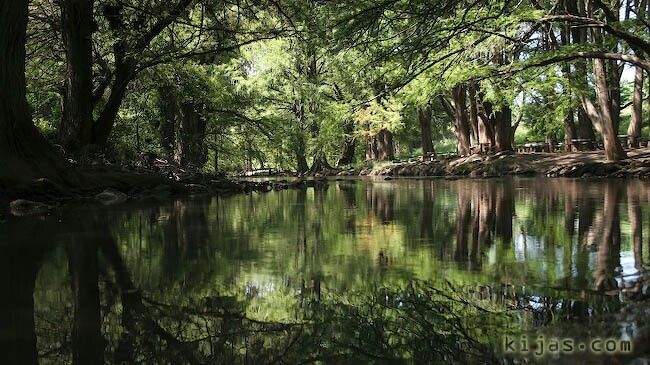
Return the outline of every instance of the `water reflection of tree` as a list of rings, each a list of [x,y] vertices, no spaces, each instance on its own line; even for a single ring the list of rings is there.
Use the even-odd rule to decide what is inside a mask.
[[[187,362],[189,352],[203,364],[218,358],[209,351],[223,350],[222,361],[234,359],[239,350],[276,357],[279,353],[262,345],[268,340],[294,349],[314,345],[292,336],[310,337],[321,335],[321,329],[286,323],[255,321],[242,313],[267,305],[286,310],[296,303],[303,302],[301,320],[307,320],[329,308],[328,290],[373,292],[375,283],[404,283],[415,275],[464,283],[482,283],[491,299],[500,297],[501,303],[515,303],[533,318],[530,322],[542,327],[561,319],[569,323],[584,323],[619,308],[620,303],[606,295],[610,289],[623,289],[611,279],[620,279],[620,256],[629,236],[637,270],[642,269],[644,206],[647,202],[646,186],[556,180],[539,183],[495,180],[441,181],[406,181],[395,187],[380,182],[370,194],[364,184],[353,184],[347,196],[332,188],[326,191],[289,191],[277,194],[241,196],[220,200],[180,203],[129,210],[128,214],[62,219],[94,233],[88,238],[75,233],[77,242],[96,242],[100,250],[97,265],[107,362],[118,358],[130,363],[129,353],[145,357],[157,351],[161,362],[165,357]],[[76,255],[92,257],[92,244],[79,248],[69,235],[60,235],[70,224],[52,228],[40,238],[64,242],[73,277]],[[31,280],[29,266],[40,266],[41,252],[10,274]],[[289,293],[284,297],[264,297],[263,285],[281,275],[281,287],[274,287],[275,293]],[[524,260],[515,255],[516,243],[522,236],[528,239]],[[87,276],[74,285],[93,293],[94,275]],[[17,227],[20,234],[6,232],[9,242],[20,242],[30,227]],[[242,285],[256,287],[264,303],[242,293]],[[462,263],[436,277],[441,260]],[[72,358],[70,340],[59,345],[45,346],[49,357],[61,345]],[[69,305],[90,308],[79,301],[82,295],[70,290]],[[381,225],[373,225],[386,211],[392,211],[393,219]],[[390,267],[398,260],[412,260],[400,268]],[[53,345],[56,336],[40,335]],[[272,312],[267,318],[281,318],[283,313]],[[338,343],[359,338],[342,336]],[[369,247],[356,244],[367,238]],[[513,238],[515,221],[520,233]],[[354,218],[351,228],[347,222],[352,214]],[[164,259],[173,270],[164,269]],[[52,310],[51,318],[62,318]],[[342,213],[356,205],[354,212]],[[204,231],[192,224],[207,226]],[[14,257],[22,255],[16,247]]]
[[[41,258],[51,247],[45,240],[64,241],[69,270],[73,316],[70,343],[61,337],[56,359],[75,364],[134,363],[157,364],[258,364],[332,362],[340,363],[401,362],[409,358],[430,363],[445,359],[458,363],[469,361],[493,362],[494,358],[486,342],[468,323],[474,323],[476,316],[486,316],[485,312],[449,292],[442,292],[428,286],[385,289],[374,292],[357,293],[348,297],[331,296],[322,303],[320,296],[312,298],[311,314],[302,321],[291,323],[255,320],[247,317],[239,304],[199,294],[190,298],[166,297],[158,298],[137,288],[106,216],[85,217],[81,223],[88,234],[61,235],[57,228],[40,232],[31,255],[16,245],[6,248],[3,258],[3,274],[12,274],[12,283],[3,288],[12,297],[2,301],[8,321],[3,321],[3,343],[10,338],[14,347],[9,353],[12,364],[37,363],[36,335],[32,297]],[[21,265],[13,265],[4,258],[20,259]],[[41,336],[39,346],[48,348],[51,344],[41,342],[48,337]],[[118,301],[109,299],[115,292]],[[50,355],[44,353],[46,363]]]

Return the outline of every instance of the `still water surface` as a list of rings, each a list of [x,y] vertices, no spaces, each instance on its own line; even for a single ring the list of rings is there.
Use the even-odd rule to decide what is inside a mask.
[[[374,314],[360,309],[369,298],[380,296],[399,298],[399,308],[414,286],[437,288],[456,298],[473,301],[492,312],[509,314],[508,320],[484,321],[485,316],[468,314],[464,325],[478,331],[477,341],[496,351],[497,361],[509,362],[514,355],[501,353],[501,339],[507,334],[583,339],[615,337],[635,341],[634,354],[624,357],[558,354],[530,360],[545,363],[605,363],[635,359],[646,364],[648,325],[647,267],[650,262],[650,184],[638,181],[587,181],[539,178],[475,180],[333,180],[325,187],[222,197],[196,197],[167,202],[139,202],[111,208],[92,206],[67,207],[45,218],[16,219],[0,224],[9,252],[2,263],[13,279],[4,283],[14,298],[7,308],[13,321],[18,322],[16,357],[38,357],[42,363],[84,362],[88,359],[110,363],[290,363],[299,362],[344,363],[347,355],[368,351],[360,362],[420,362],[413,349],[400,350],[392,338],[376,348],[359,341],[358,327],[378,321]],[[329,311],[339,319],[347,305],[356,316],[368,315],[369,320],[356,318],[324,330],[286,327]],[[326,355],[326,349],[349,346],[343,356]],[[440,337],[470,348],[471,340]],[[465,309],[455,305],[450,307],[462,319]],[[337,340],[318,340],[337,331]],[[34,335],[37,339],[36,353],[30,345]],[[425,346],[443,346],[428,339]],[[34,302],[32,310],[28,296],[33,293]]]

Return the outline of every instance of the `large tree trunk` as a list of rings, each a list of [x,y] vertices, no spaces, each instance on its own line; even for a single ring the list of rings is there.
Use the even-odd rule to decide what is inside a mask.
[[[0,6],[0,102],[0,167],[0,191],[14,191],[23,189],[35,179],[45,177],[60,183],[78,184],[79,176],[65,170],[68,166],[51,148],[32,122],[26,97],[25,62],[26,29],[28,16],[28,1],[3,1]]]
[[[66,150],[74,154],[78,153],[82,148],[90,143],[92,131],[93,111],[92,95],[93,91],[93,79],[92,34],[94,29],[93,6],[93,0],[64,0],[61,4],[61,26],[67,66],[67,71],[65,79],[65,88],[63,116],[59,130],[59,140]]]
[[[513,138],[514,136],[512,122],[512,112],[509,106],[503,106],[502,109],[494,112],[495,148],[496,152],[505,151],[511,151],[513,148]]]
[[[381,161],[385,161],[394,160],[394,149],[393,136],[391,132],[385,129],[383,129],[374,135],[369,137],[367,150],[366,155],[367,160]]]
[[[205,143],[206,129],[206,121],[201,112],[203,105],[190,102],[185,102],[180,105],[176,119],[174,157],[174,161],[181,166],[193,169],[201,169],[207,160],[207,148]]]
[[[636,66],[633,100],[631,120],[628,129],[628,135],[630,147],[637,148],[639,147],[639,139],[641,135],[642,123],[643,86],[643,81],[644,77],[642,68]]]
[[[435,152],[434,149],[431,136],[432,130],[431,131],[432,111],[431,106],[427,105],[426,107],[422,107],[418,108],[418,119],[420,128],[420,132],[422,152],[423,156],[426,156]]]
[[[615,116],[621,114],[617,104],[613,100],[609,91],[608,75],[605,61],[596,59],[594,62],[594,72],[596,80],[597,92],[599,107],[600,131],[603,137],[603,142],[606,156],[609,161],[617,161],[627,157],[617,137],[617,123],[618,117]],[[612,109],[616,106],[616,110]]]
[[[457,150],[459,155],[466,156],[470,154],[470,129],[467,111],[466,94],[466,89],[464,85],[457,85],[452,90],[454,105],[455,132],[457,140]]]
[[[304,137],[302,133],[298,132],[299,133],[296,137],[295,145],[294,150],[297,163],[297,173],[302,174],[308,172],[309,168],[306,157],[306,146]]]

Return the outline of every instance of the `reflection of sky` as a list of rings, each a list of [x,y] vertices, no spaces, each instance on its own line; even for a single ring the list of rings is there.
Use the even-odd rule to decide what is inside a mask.
[[[537,260],[543,256],[545,247],[543,238],[539,238],[534,236],[527,235],[522,233],[515,238],[514,251],[516,260],[520,262],[524,262],[528,260]]]
[[[636,264],[635,258],[633,252],[629,251],[621,252],[620,261],[622,270],[621,271],[621,277],[617,277],[617,281],[620,286],[624,282],[631,281],[635,281],[640,278],[639,271],[635,266]]]

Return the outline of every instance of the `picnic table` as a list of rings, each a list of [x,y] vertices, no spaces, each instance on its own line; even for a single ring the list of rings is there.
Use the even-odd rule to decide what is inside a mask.
[[[582,151],[593,150],[595,146],[594,145],[594,141],[593,141],[589,139],[571,139],[568,148],[569,146],[568,151]]]
[[[549,143],[545,142],[534,142],[532,143],[527,143],[517,147],[518,152],[526,153],[541,152],[550,152],[551,150],[551,146]]]

